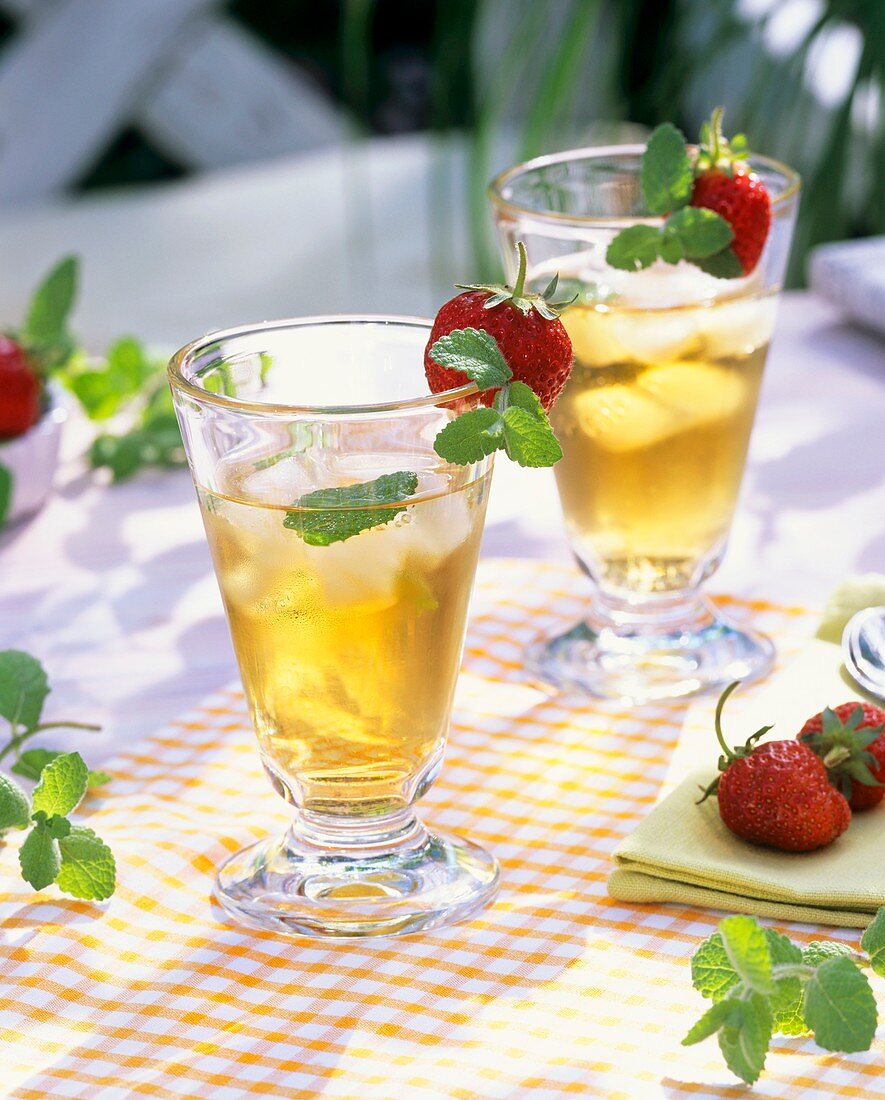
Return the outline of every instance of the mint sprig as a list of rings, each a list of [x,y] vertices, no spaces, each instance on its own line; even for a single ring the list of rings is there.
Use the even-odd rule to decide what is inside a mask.
[[[498,450],[502,450],[521,466],[538,467],[551,466],[562,457],[562,451],[539,400],[529,386],[513,379],[512,372],[492,335],[482,330],[467,328],[456,330],[434,342],[430,349],[430,357],[441,366],[462,372],[484,392],[498,389],[492,408],[482,407],[466,412],[441,429],[433,445],[437,454],[446,461],[459,465],[469,465]]]
[[[78,752],[65,753],[41,748],[21,749],[28,739],[44,731],[61,727],[96,730],[96,726],[71,721],[41,722],[42,710],[50,688],[41,662],[19,650],[0,651],[0,716],[9,723],[9,739],[0,749],[0,760],[13,755],[12,771],[37,782],[31,798],[11,776],[0,773],[0,835],[9,829],[29,830],[18,853],[22,876],[35,890],[55,883],[72,896],[100,900],[110,896],[114,888],[114,864],[109,848],[92,833],[70,823],[69,815],[76,809],[89,789],[111,780],[106,773],[89,769]],[[89,833],[88,841],[80,839],[83,833]]]
[[[75,897],[92,900],[103,900],[111,896],[115,887],[115,862],[109,848],[89,829],[72,825],[67,816],[76,808],[86,793],[88,769],[78,752],[60,754],[46,767],[30,804],[24,791],[6,776],[0,784],[0,821],[10,821],[12,808],[18,812],[18,819],[7,827],[30,828],[19,850],[19,862],[23,879],[37,891],[56,882],[62,890]]]
[[[885,975],[885,907],[881,908],[860,942],[869,959],[857,955],[843,943],[813,942],[803,950],[781,933],[761,926],[754,917],[734,916],[721,921],[716,932],[701,944],[692,959],[692,980],[696,989],[714,1005],[692,1026],[682,1043],[690,1046],[716,1034],[725,1061],[734,1074],[751,1085],[760,1077],[773,1033],[795,1035],[811,1033],[819,1046],[830,1051],[853,1052],[870,1049],[877,1025],[876,1003],[867,977],[859,966],[863,962],[879,975]]]
[[[341,487],[319,489],[301,496],[285,515],[284,526],[300,535],[307,544],[314,546],[327,546],[350,538],[372,528],[385,525],[406,510],[406,506],[395,506],[415,494],[418,484],[418,475],[409,471],[400,471],[383,475],[372,481]]]
[[[713,140],[710,124],[704,124],[706,137],[694,160],[683,135],[671,122],[660,125],[650,135],[641,163],[640,182],[646,205],[652,215],[666,216],[663,225],[633,225],[621,231],[608,245],[605,262],[618,269],[633,272],[649,267],[659,259],[674,265],[685,259],[718,278],[733,278],[743,274],[740,263],[730,246],[734,236],[729,222],[712,210],[690,205],[696,169],[717,166],[720,150],[734,159],[746,156],[746,141],[741,134],[730,147],[721,135],[721,112],[714,114],[717,145],[713,155],[707,142]]]

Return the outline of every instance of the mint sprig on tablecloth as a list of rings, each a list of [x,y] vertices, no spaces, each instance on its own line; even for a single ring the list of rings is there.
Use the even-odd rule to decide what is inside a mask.
[[[115,860],[108,846],[90,829],[70,823],[69,818],[90,788],[109,782],[107,773],[90,770],[78,752],[65,753],[47,749],[21,749],[26,741],[44,731],[57,728],[98,729],[94,726],[70,721],[41,722],[42,711],[50,687],[41,663],[23,651],[7,650],[0,653],[0,716],[8,721],[10,734],[7,743],[0,748],[0,759],[14,755],[13,771],[37,782],[31,798],[12,777],[0,772],[0,836],[9,830],[29,830],[18,852],[22,878],[38,891],[55,882],[65,893],[84,899],[105,900],[115,889]]]
[[[782,934],[761,926],[754,917],[737,915],[720,921],[717,932],[702,943],[691,960],[694,987],[713,1004],[693,1026],[682,1042],[690,1046],[715,1035],[729,1069],[746,1083],[753,1084],[761,1074],[773,1034],[812,1034],[816,1043],[825,1050],[848,1053],[869,1050],[875,1033],[878,1019],[875,998],[862,966],[867,966],[880,976],[885,976],[885,908],[880,909],[861,939],[861,946],[867,957],[855,954],[845,945],[833,942],[812,943],[803,950]]]

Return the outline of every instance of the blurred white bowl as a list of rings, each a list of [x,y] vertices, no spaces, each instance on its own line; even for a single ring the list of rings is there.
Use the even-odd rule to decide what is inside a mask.
[[[50,493],[57,465],[63,424],[67,417],[67,411],[62,402],[61,389],[53,382],[46,387],[49,403],[39,422],[22,435],[8,441],[0,441],[0,463],[10,471],[13,480],[11,503],[5,519],[5,526],[31,516],[41,509]]]

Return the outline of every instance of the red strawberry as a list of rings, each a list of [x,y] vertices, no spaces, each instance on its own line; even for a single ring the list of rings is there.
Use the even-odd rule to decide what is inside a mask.
[[[519,269],[514,287],[497,285],[476,285],[460,287],[465,291],[443,305],[437,314],[424,355],[425,374],[432,393],[437,393],[463,385],[469,380],[459,371],[441,366],[430,355],[430,348],[440,338],[458,329],[473,328],[484,330],[494,337],[515,379],[529,385],[540,399],[545,411],[550,410],[566,383],[572,366],[572,344],[557,311],[569,302],[551,302],[558,280],[558,275],[542,293],[525,293],[526,255],[524,245],[519,241]],[[483,399],[490,404],[494,394]]]
[[[21,435],[39,420],[40,412],[41,384],[24,350],[17,342],[0,334],[0,439],[9,439]]]
[[[853,810],[865,810],[879,804],[885,796],[885,710],[868,703],[847,702],[833,709],[827,708],[807,721],[797,737],[820,757],[828,771],[831,781],[844,794]]]
[[[696,163],[691,205],[710,209],[726,220],[731,226],[734,236],[730,246],[746,275],[754,270],[762,253],[769,231],[771,218],[769,195],[762,180],[741,161],[746,154],[736,138],[734,150],[723,136],[721,126],[723,109],[717,108],[710,123],[705,125]]]
[[[744,746],[732,750],[725,742],[721,728],[721,713],[725,701],[737,684],[725,689],[717,706],[715,724],[717,738],[725,753],[718,762],[721,774],[705,793],[705,797],[717,790],[720,815],[725,825],[738,836],[755,844],[796,852],[816,850],[829,844],[844,832],[851,820],[851,811],[845,797],[830,783],[826,768],[812,750],[798,740],[756,743],[771,727],[764,727],[752,735]]]

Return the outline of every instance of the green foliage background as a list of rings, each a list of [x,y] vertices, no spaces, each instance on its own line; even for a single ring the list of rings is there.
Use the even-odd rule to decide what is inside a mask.
[[[500,135],[509,135],[509,160],[624,135],[613,124],[635,123],[646,128],[671,119],[692,138],[714,104],[725,104],[727,129],[748,131],[754,148],[789,162],[802,173],[805,187],[789,282],[802,282],[808,249],[821,241],[885,232],[885,142],[883,78],[885,71],[885,0],[706,0],[322,0],[228,0],[227,13],[309,73],[318,85],[349,110],[355,135],[431,130],[441,134],[465,133],[469,142],[471,237],[476,249],[476,274],[492,274],[499,267],[489,237],[484,188],[491,174],[501,166]],[[80,181],[79,189],[172,178],[185,171],[131,129],[123,131]],[[840,95],[822,100],[814,88],[827,69],[845,69],[827,49],[846,35],[859,44],[857,70],[835,73]],[[799,6],[809,15],[788,50],[771,48],[784,24],[796,20]],[[0,42],[16,30],[11,21],[0,19]]]

